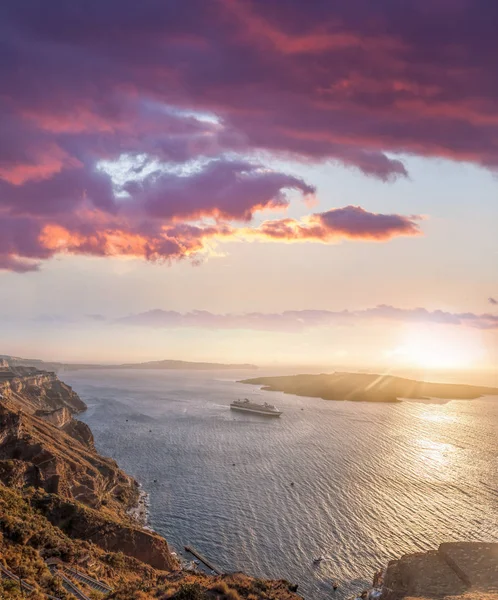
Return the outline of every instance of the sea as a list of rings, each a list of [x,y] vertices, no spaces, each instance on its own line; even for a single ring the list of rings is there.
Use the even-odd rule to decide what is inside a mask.
[[[180,371],[90,370],[59,373],[89,406],[79,418],[91,426],[99,453],[112,457],[143,485],[150,498],[149,525],[168,540],[173,548],[183,554],[185,545],[192,545],[225,572],[240,571],[259,577],[287,580],[298,585],[298,593],[308,600],[345,599],[371,586],[373,574],[393,559],[409,553],[434,549],[443,541],[498,541],[498,397],[485,397],[471,401],[405,401],[394,404],[331,401],[264,391],[257,386],[238,383],[238,379],[277,373],[259,371]],[[230,401],[243,397],[276,405],[283,413],[279,419],[230,411]],[[316,565],[312,559],[320,555],[327,559]],[[332,581],[339,582],[338,591],[332,593]]]

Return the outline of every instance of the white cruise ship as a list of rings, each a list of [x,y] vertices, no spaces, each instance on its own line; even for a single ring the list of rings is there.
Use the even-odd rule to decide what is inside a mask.
[[[264,404],[260,404],[253,402],[246,398],[243,400],[237,400],[231,403],[230,406],[231,409],[241,411],[254,413],[266,416],[278,417],[283,413],[276,408],[276,407],[265,402]]]

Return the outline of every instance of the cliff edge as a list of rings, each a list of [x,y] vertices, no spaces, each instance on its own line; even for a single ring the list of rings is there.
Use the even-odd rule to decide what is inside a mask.
[[[437,550],[406,555],[389,563],[384,573],[378,575],[374,583],[382,593],[376,597],[382,600],[394,600],[423,598],[428,599],[437,599],[441,598],[454,600],[498,599],[498,543],[456,542],[441,544]]]
[[[72,418],[87,407],[76,393],[53,373],[28,368],[4,367],[0,369],[2,379],[0,386],[0,482],[9,487],[20,491],[34,487],[37,491],[34,504],[51,522],[72,537],[93,542],[106,550],[119,551],[145,562],[158,569],[170,569],[175,567],[176,562],[163,538],[141,527],[128,513],[136,505],[139,497],[139,487],[136,481],[121,470],[113,459],[102,456],[95,451],[91,432],[87,425]]]

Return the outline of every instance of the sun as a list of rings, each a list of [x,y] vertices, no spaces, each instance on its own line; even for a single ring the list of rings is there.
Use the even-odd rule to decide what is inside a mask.
[[[437,325],[432,326],[418,325],[409,327],[404,334],[402,344],[387,354],[392,358],[411,366],[433,369],[444,369],[471,368],[483,357],[484,352],[479,333],[469,331],[456,330],[447,326]]]

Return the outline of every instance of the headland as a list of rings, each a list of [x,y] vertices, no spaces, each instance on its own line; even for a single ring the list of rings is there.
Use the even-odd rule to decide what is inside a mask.
[[[470,385],[426,382],[408,379],[389,375],[341,372],[335,372],[330,374],[304,374],[285,376],[275,376],[254,378],[242,380],[241,383],[261,386],[264,391],[278,391],[299,396],[315,397],[327,400],[373,402],[398,402],[404,399],[427,399],[434,398],[446,400],[461,399],[471,400],[486,395],[498,395],[498,388]]]

